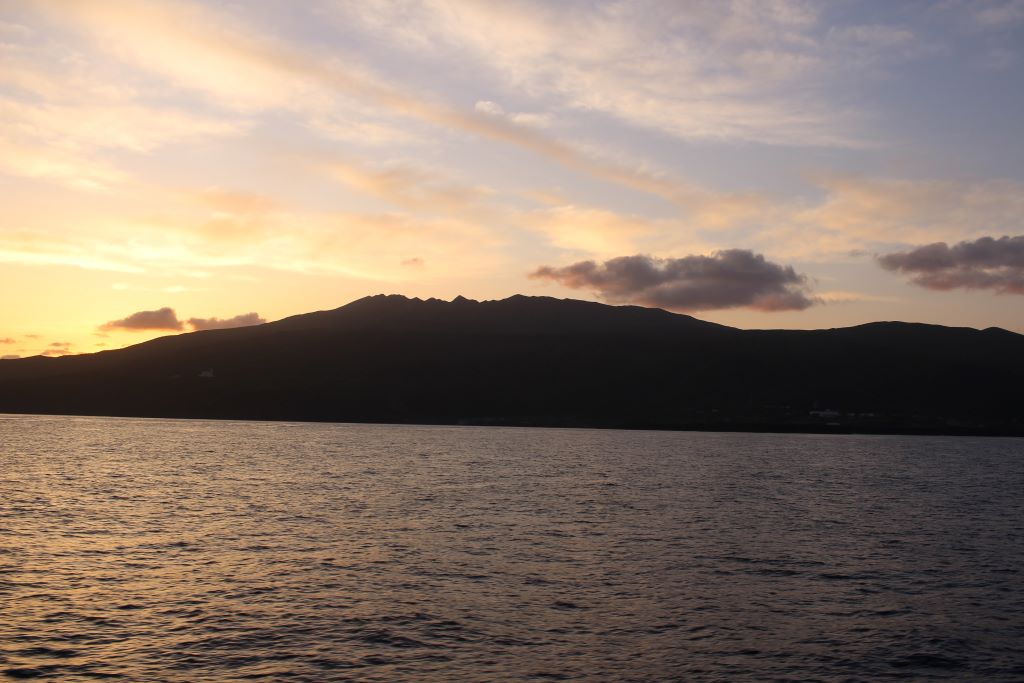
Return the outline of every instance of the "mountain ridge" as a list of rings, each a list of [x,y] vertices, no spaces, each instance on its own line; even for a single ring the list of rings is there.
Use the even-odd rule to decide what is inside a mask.
[[[376,294],[330,310],[301,314],[258,326],[169,335],[118,350],[54,358],[34,357],[0,362],[0,411],[169,417],[485,424],[786,431],[847,431],[937,433],[1024,434],[1023,407],[1017,388],[1024,382],[1024,336],[999,328],[978,329],[889,321],[820,330],[742,330],[659,309],[520,295],[493,301],[421,299]]]

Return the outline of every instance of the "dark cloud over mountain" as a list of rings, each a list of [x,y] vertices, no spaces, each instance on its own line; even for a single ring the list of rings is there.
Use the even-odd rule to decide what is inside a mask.
[[[123,319],[112,321],[100,326],[100,330],[156,330],[181,331],[185,329],[186,322],[179,319],[176,312],[167,306],[156,310],[136,312]],[[267,321],[255,312],[251,312],[224,319],[216,318],[189,318],[187,323],[194,331],[235,328],[262,324]]]
[[[544,266],[531,273],[530,277],[555,281],[570,288],[595,290],[601,298],[613,303],[633,303],[678,310],[693,311],[745,307],[763,311],[803,310],[818,302],[809,293],[805,276],[796,272],[791,266],[784,266],[767,261],[762,255],[741,249],[719,251],[709,256],[697,255],[663,259],[645,255],[617,257],[600,264],[593,261],[583,261],[560,268]]]
[[[203,330],[224,329],[258,325],[267,322],[264,318],[260,317],[257,312],[251,312],[226,319],[211,318],[207,319],[197,318],[190,318],[188,321],[189,325],[196,331]]]
[[[123,319],[111,321],[101,326],[101,330],[165,330],[180,331],[184,329],[183,322],[178,319],[174,310],[168,307],[164,307],[157,310],[136,312]]]
[[[960,242],[951,247],[943,242],[926,245],[908,251],[878,256],[879,264],[888,270],[909,275],[912,283],[931,289],[943,291],[957,288],[972,289],[990,289],[1000,293],[1024,294],[1024,236],[1004,236],[999,238],[983,237],[973,241]]]

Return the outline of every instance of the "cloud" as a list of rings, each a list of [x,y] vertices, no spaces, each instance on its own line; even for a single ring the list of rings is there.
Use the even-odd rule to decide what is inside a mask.
[[[5,354],[7,355],[0,356],[0,360],[12,360],[21,358],[21,356],[20,355],[12,354]]]
[[[908,241],[921,241],[937,234],[944,237],[979,231],[983,226],[1013,221],[1024,213],[1024,182],[997,179],[974,182],[881,178],[871,178],[849,175],[831,175],[819,178],[819,185],[826,193],[825,201],[805,213],[802,218],[820,226],[873,239],[904,239]]]
[[[502,106],[495,102],[488,100],[482,100],[475,103],[474,108],[477,111],[486,114],[506,118],[514,123],[541,128],[545,128],[550,126],[552,122],[551,114],[524,112],[506,112]]]
[[[174,310],[169,307],[165,307],[157,310],[136,312],[123,319],[108,322],[101,326],[100,330],[168,330],[179,331],[184,329],[184,324],[178,319]]]
[[[239,135],[247,129],[247,124],[219,119],[168,106],[168,102],[148,103],[140,100],[140,91],[126,84],[132,82],[125,74],[101,68],[93,57],[76,52],[68,46],[23,39],[14,45],[0,45],[6,67],[0,77],[0,170],[6,174],[58,182],[78,189],[104,190],[129,180],[130,175],[102,158],[102,152],[128,151],[143,155],[165,145],[206,137]]]
[[[656,232],[658,228],[668,228],[668,221],[650,220],[636,216],[628,216],[597,208],[576,206],[569,204],[536,210],[523,216],[522,225],[544,235],[552,245],[565,249],[580,250],[596,255],[609,255],[635,249],[637,240],[642,237]]]
[[[826,43],[831,48],[835,66],[848,72],[852,69],[858,69],[865,73],[885,73],[877,70],[881,67],[890,67],[895,61],[909,61],[932,54],[940,53],[943,48],[924,39],[912,30],[904,27],[881,24],[861,24],[845,26],[834,26],[829,29]]]
[[[4,98],[0,100],[0,114],[4,115],[4,128],[38,140],[49,146],[88,150],[101,148],[121,149],[139,153],[149,152],[158,147],[196,137],[237,135],[244,131],[243,125],[203,117],[181,111],[120,102],[62,104],[42,104],[19,102]]]
[[[419,257],[411,257],[413,258],[403,259],[400,263],[401,265],[407,267],[422,267],[424,264],[424,260]]]
[[[680,258],[657,258],[645,255],[617,257],[600,264],[593,261],[583,261],[561,268],[544,266],[531,273],[531,278],[552,280],[572,289],[588,288],[596,290],[600,297],[612,303],[636,303],[676,310],[695,311],[744,307],[764,311],[803,310],[818,302],[808,294],[806,277],[795,272],[791,266],[782,266],[768,261],[761,255],[742,249],[731,249],[714,253],[710,256],[692,255]]]
[[[1024,183],[1012,180],[963,181],[877,178],[849,175],[814,176],[823,197],[760,202],[726,194],[699,211],[665,216],[573,203],[561,197],[546,197],[547,205],[533,208],[426,166],[394,164],[355,164],[346,162],[346,184],[407,210],[382,213],[294,210],[265,195],[214,188],[149,193],[144,203],[160,205],[154,212],[135,207],[116,220],[88,207],[74,216],[33,216],[31,204],[12,210],[13,229],[0,232],[0,263],[71,266],[122,273],[154,273],[190,278],[194,272],[255,265],[294,272],[328,272],[375,280],[405,280],[411,271],[400,263],[414,255],[431,264],[456,264],[461,274],[493,272],[496,262],[508,264],[517,256],[504,250],[522,235],[540,234],[551,247],[568,250],[562,263],[585,259],[605,260],[621,254],[645,253],[663,257],[679,254],[706,254],[735,242],[785,261],[849,260],[852,249],[871,255],[941,240],[951,243],[992,233],[993,226],[1012,225],[1024,212]],[[74,219],[80,230],[63,231],[63,223]],[[121,237],[131,229],[131,242]]]
[[[1024,22],[1024,0],[989,0],[982,2],[974,2],[969,4],[969,9],[975,22],[982,27],[992,29],[1004,29],[1015,25]]]
[[[37,143],[26,144],[10,137],[4,130],[0,129],[0,173],[30,178],[55,181],[77,189],[94,191],[106,189],[128,179],[126,174],[104,162],[73,151],[67,151]]]
[[[0,232],[0,263],[17,263],[31,265],[67,265],[89,269],[131,273],[141,272],[145,269],[130,262],[132,247],[105,235],[88,234],[85,230],[72,234],[61,234],[57,230],[47,231],[15,229]]]
[[[1010,179],[964,180],[891,178],[832,173],[816,175],[810,178],[823,194],[820,200],[782,201],[769,205],[742,225],[750,226],[751,234],[743,237],[754,248],[771,249],[772,253],[802,260],[844,257],[855,251],[870,253],[885,252],[903,245],[976,238],[992,232],[994,226],[1016,225],[1024,213],[1024,183]]]
[[[983,237],[973,241],[963,241],[950,247],[944,242],[933,243],[907,251],[878,256],[878,261],[883,268],[908,275],[912,283],[930,289],[944,291],[960,288],[965,289],[989,289],[1002,294],[1024,294],[1024,236],[1004,236],[999,238]]]
[[[392,43],[414,52],[417,58],[444,64],[446,60],[489,70],[488,81],[503,85],[508,91],[549,98],[565,109],[606,114],[630,125],[648,128],[684,139],[744,140],[778,144],[817,145],[849,144],[850,115],[829,102],[823,84],[843,60],[821,36],[823,11],[801,0],[751,2],[689,1],[683,13],[674,2],[611,3],[553,3],[535,0],[512,3],[477,3],[446,0],[414,0],[399,4],[381,2],[339,3],[348,24],[355,20]],[[871,48],[890,51],[888,42]]]
[[[211,186],[198,191],[195,196],[216,212],[235,215],[259,215],[275,211],[280,208],[277,201],[267,195],[250,192],[231,190],[215,186]]]
[[[49,344],[47,349],[41,352],[41,356],[55,357],[67,355],[74,353],[71,349],[73,345],[69,342],[53,342]]]
[[[187,321],[194,331],[206,330],[225,329],[258,325],[265,323],[265,319],[261,317],[255,312],[242,314],[226,319],[211,318],[207,319],[197,318],[191,318]]]
[[[334,47],[331,54],[302,49],[259,33],[228,12],[220,12],[194,3],[140,0],[121,7],[93,0],[78,0],[49,6],[49,17],[90,34],[108,51],[140,67],[162,75],[185,88],[204,92],[216,101],[249,110],[299,110],[315,122],[324,110],[354,101],[394,116],[523,148],[572,170],[643,192],[655,194],[682,205],[708,200],[707,192],[684,181],[655,174],[631,164],[597,156],[589,151],[544,133],[536,127],[536,118],[528,122],[449,104],[390,81],[358,65],[357,60]],[[803,140],[811,139],[811,132],[805,126],[799,130]],[[701,98],[687,103],[689,107],[699,106]],[[495,25],[494,17],[487,19],[487,26]],[[808,108],[791,107],[798,113]]]
[[[0,338],[0,344],[12,344],[16,343],[14,339],[9,337],[7,338]]]
[[[154,200],[163,202],[154,213],[131,213],[113,220],[98,213],[76,215],[82,230],[62,234],[56,219],[47,220],[53,228],[0,230],[0,264],[7,262],[28,265],[60,265],[130,274],[148,273],[179,278],[201,278],[223,269],[255,266],[300,273],[328,273],[371,280],[405,280],[410,272],[399,263],[413,254],[430,263],[447,263],[464,273],[493,273],[497,263],[509,260],[501,249],[509,239],[497,228],[498,222],[457,217],[416,215],[410,212],[364,213],[328,211],[276,210],[260,213],[258,196],[253,198],[248,209],[244,198],[218,199],[213,207],[203,192],[195,194],[192,202],[181,201],[183,192],[154,193]],[[122,237],[129,230],[133,238],[129,241]],[[234,200],[236,213],[227,210]]]
[[[101,330],[174,330],[179,331],[185,329],[185,322],[178,319],[177,315],[173,309],[167,307],[152,311],[141,311],[133,314],[122,320],[112,321],[101,326]],[[224,319],[216,318],[191,318],[186,322],[194,331],[235,328],[262,324],[267,321],[255,312],[251,312]]]
[[[446,215],[464,213],[481,208],[481,202],[493,193],[487,188],[459,183],[440,171],[404,164],[393,164],[375,167],[354,163],[343,162],[336,159],[323,166],[328,174],[356,190],[389,202],[402,208]]]
[[[815,298],[826,304],[848,304],[866,302],[898,302],[899,298],[869,294],[861,292],[838,290],[824,291],[817,292]]]

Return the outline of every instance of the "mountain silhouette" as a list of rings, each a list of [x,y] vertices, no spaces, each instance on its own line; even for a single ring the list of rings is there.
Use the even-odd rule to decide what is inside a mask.
[[[360,299],[338,309],[300,315],[253,327],[203,331],[164,337],[119,350],[56,358],[36,357],[0,362],[0,412],[198,418],[787,431],[839,431],[1024,435],[1024,336],[996,328],[980,330],[888,321],[831,330],[740,330],[657,309],[518,295],[499,301],[417,299],[380,295]]]

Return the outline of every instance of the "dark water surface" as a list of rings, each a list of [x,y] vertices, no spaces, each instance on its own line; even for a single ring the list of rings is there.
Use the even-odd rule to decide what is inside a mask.
[[[135,681],[514,681],[519,680],[684,681],[1024,681],[1024,440],[928,437],[815,436],[141,420],[0,415],[0,677],[80,681],[112,677]]]

